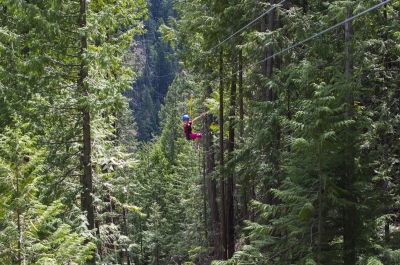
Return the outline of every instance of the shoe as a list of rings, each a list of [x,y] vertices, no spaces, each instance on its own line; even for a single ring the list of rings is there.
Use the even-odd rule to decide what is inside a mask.
[[[199,150],[199,148],[198,144],[194,143],[194,148],[197,150]]]

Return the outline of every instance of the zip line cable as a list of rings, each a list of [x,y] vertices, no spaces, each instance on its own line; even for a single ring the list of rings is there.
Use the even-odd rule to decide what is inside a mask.
[[[225,77],[225,78],[217,80],[217,82],[220,82],[251,68],[257,65],[283,53],[302,44],[327,32],[335,28],[359,17],[390,2],[392,0],[387,0],[374,6],[364,11],[333,26],[320,32],[297,43],[293,45],[292,45],[285,49],[266,58],[262,59],[262,60],[252,64],[249,66],[230,75]]]
[[[278,3],[265,12],[259,16],[243,27],[239,30],[232,34],[222,41],[217,44],[207,51],[199,55],[194,61],[196,61],[203,55],[207,53],[209,53],[216,48],[220,46],[241,32],[248,27],[253,24],[267,14],[278,7],[280,5],[286,1],[287,0],[282,0],[282,1]],[[190,118],[193,118],[191,117],[192,111],[192,95],[191,93],[190,102]]]
[[[255,19],[239,30],[232,34],[227,38],[216,45],[206,52],[204,53],[209,53],[214,49],[220,46],[233,37],[244,30],[245,29],[264,16],[270,12],[275,9],[284,2],[287,0],[282,0],[282,1],[278,3],[272,7],[267,11],[265,12]],[[196,60],[198,59],[197,57]]]
[[[282,0],[282,1],[275,5],[265,12],[243,27],[239,30],[232,34],[228,37],[222,41],[217,44],[207,51],[202,53],[197,57],[195,58],[194,62],[196,62],[202,55],[210,53],[211,51],[220,46],[236,35],[241,32],[248,27],[253,24],[258,20],[270,12],[275,9],[284,2],[287,0]]]
[[[245,29],[253,24],[267,14],[278,7],[280,5],[286,1],[287,0],[282,0],[282,1],[278,3],[262,14],[246,25],[239,30],[232,34],[228,37],[214,46],[210,49],[208,51],[204,52],[197,57],[194,61],[196,61],[203,55],[209,53],[216,48],[220,46],[241,32]],[[173,74],[175,73],[171,73],[166,75],[161,76],[157,76],[151,73],[154,77],[160,78],[168,76]]]
[[[228,76],[217,81],[223,81],[239,73],[249,69],[257,65],[283,53],[298,46],[307,42],[331,30],[336,28],[341,25],[345,24],[347,22],[355,19],[371,11],[391,2],[391,0],[387,0],[380,3],[358,14],[339,23],[312,36],[293,45],[292,45],[285,49],[251,65]],[[209,53],[216,48],[220,46],[239,33],[273,10],[286,1],[287,0],[283,0],[265,12],[243,27],[210,49],[206,52],[198,56],[195,61],[199,58],[204,54]],[[174,74],[172,73],[162,76],[158,76],[151,74],[156,77],[163,77],[168,76]],[[146,65],[150,72],[150,69],[147,60]],[[162,95],[154,90],[154,88],[152,88],[156,93]]]

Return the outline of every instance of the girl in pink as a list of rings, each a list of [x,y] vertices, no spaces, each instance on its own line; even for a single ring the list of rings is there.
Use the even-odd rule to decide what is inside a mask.
[[[205,115],[205,113],[204,113],[199,116],[195,118],[191,121],[189,115],[183,115],[182,119],[183,121],[182,126],[187,140],[194,140],[194,146],[196,150],[199,150],[199,144],[201,137],[202,139],[202,134],[200,133],[193,133],[192,130],[192,123],[199,119]]]

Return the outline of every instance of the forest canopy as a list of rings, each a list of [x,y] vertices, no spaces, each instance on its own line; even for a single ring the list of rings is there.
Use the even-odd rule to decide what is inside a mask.
[[[0,264],[176,264],[253,265],[274,264],[400,264],[399,200],[400,146],[400,85],[400,0],[327,1],[283,0],[258,1],[240,0],[205,1],[201,0],[55,0],[0,0],[0,188],[3,199],[0,205]],[[202,114],[193,124],[193,132],[202,134],[199,151],[185,137],[182,126],[182,115],[189,115],[191,121]]]

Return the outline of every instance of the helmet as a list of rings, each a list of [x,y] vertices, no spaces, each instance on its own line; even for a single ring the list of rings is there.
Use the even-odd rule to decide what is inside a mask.
[[[189,121],[190,120],[189,115],[185,115],[187,114],[183,115],[182,120],[185,121]]]

